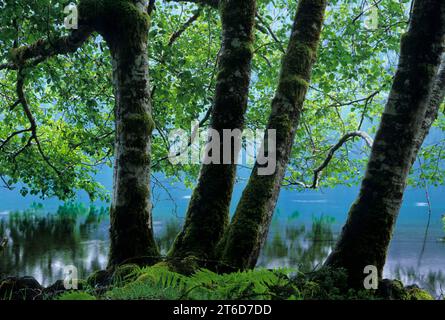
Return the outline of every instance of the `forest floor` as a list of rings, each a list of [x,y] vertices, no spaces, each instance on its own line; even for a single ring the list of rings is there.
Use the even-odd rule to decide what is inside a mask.
[[[324,270],[305,274],[283,269],[277,270],[257,269],[249,271],[224,274],[219,274],[206,270],[200,270],[189,276],[170,271],[164,264],[141,268],[134,265],[125,265],[118,268],[111,274],[106,271],[99,271],[94,273],[86,280],[79,280],[77,290],[66,290],[63,280],[59,280],[51,286],[44,288],[32,277],[15,278],[11,277],[0,282],[0,299],[13,300],[152,300],[307,300],[354,300],[359,299],[386,300],[434,300],[430,294],[416,286],[404,286],[399,280],[380,280],[379,290],[355,290],[348,287],[346,274],[341,270]]]

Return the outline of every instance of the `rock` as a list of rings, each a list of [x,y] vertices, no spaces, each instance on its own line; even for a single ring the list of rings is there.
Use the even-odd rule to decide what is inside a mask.
[[[77,289],[66,289],[63,280],[58,280],[53,284],[44,289],[43,288],[44,298],[47,299],[53,299],[58,296],[65,293],[71,292],[75,292],[80,291],[85,289],[86,285],[85,280],[83,280],[79,279]]]
[[[63,280],[58,280],[53,284],[44,289],[45,293],[56,293],[66,291]]]
[[[408,286],[404,289],[406,289],[409,295],[409,300],[434,300],[433,296],[431,294],[426,291],[421,289],[416,285],[410,285],[412,286]]]
[[[174,259],[168,259],[165,261],[160,262],[155,265],[156,266],[165,266],[170,270],[174,272],[179,273],[183,275],[189,276],[193,274],[197,271],[199,270],[199,259],[193,256],[187,256],[186,258],[180,259],[172,258]]]
[[[379,283],[377,291],[377,295],[381,296],[383,299],[390,300],[399,300],[403,298],[404,294],[404,288],[402,283],[398,280],[383,279]]]
[[[40,300],[44,297],[42,297],[43,288],[35,278],[28,276],[23,277],[9,277],[3,280],[0,284],[0,299],[5,300]]]
[[[88,277],[86,281],[89,286],[95,289],[102,289],[106,288],[110,286],[112,282],[112,275],[110,271],[104,270],[100,270],[93,273]]]
[[[45,298],[46,299],[53,299],[57,296],[67,291],[64,285],[64,281],[62,280],[57,280],[55,283],[49,286],[43,290]]]

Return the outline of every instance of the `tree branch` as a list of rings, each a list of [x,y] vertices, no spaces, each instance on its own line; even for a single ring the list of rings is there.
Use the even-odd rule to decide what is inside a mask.
[[[76,51],[88,38],[92,34],[92,29],[88,27],[79,27],[79,29],[72,31],[70,35],[54,39],[41,39],[30,45],[12,49],[11,54],[11,60],[7,63],[0,65],[0,69],[13,69],[18,70],[22,66],[28,63],[35,65],[47,59],[47,58],[61,54],[67,54]]]
[[[31,145],[31,141],[34,140],[37,146],[38,151],[41,156],[46,163],[54,170],[59,177],[61,176],[61,172],[50,162],[49,158],[45,155],[41,146],[40,141],[37,134],[37,124],[27,102],[23,87],[24,87],[24,76],[23,71],[20,67],[18,71],[17,81],[17,85],[16,87],[18,98],[22,106],[26,116],[30,124],[31,136],[28,141],[24,148],[20,149],[20,153],[27,147]]]
[[[152,14],[152,13],[156,8],[155,0],[149,0],[149,4],[147,8],[147,12],[149,16]]]
[[[29,129],[25,129],[19,130],[14,132],[10,135],[4,140],[1,141],[0,146],[0,150],[3,149],[6,144],[14,137],[22,133],[28,132],[31,131],[31,128],[27,128]]]
[[[156,161],[156,162],[150,167],[155,168],[162,162],[173,157],[177,157],[186,152],[189,147],[190,147],[197,137],[199,137],[199,127],[204,126],[210,117],[213,109],[213,107],[210,107],[207,111],[203,118],[199,122],[192,130],[192,133],[189,139],[187,144],[184,148],[173,155],[168,155],[161,158]]]
[[[348,141],[355,137],[361,137],[371,149],[374,140],[364,131],[356,131],[347,133],[340,139],[338,143],[333,146],[330,150],[326,158],[320,166],[314,170],[314,177],[313,182],[311,188],[316,189],[318,186],[319,178],[321,174],[322,170],[326,168],[333,157],[336,151],[340,148]]]
[[[3,185],[2,187],[11,191],[14,190],[14,186],[13,188],[8,182],[3,175],[0,175],[0,180],[2,181]]]
[[[1,64],[0,65],[0,70],[9,69],[16,69],[16,67],[14,63],[10,62],[7,63]]]
[[[257,11],[256,16],[257,20],[258,20],[270,35],[276,44],[278,45],[281,52],[284,53],[286,52],[281,42],[275,34],[271,28],[267,23],[260,15]],[[257,29],[259,29],[261,30],[258,25],[257,24]]]
[[[24,91],[24,76],[23,71],[24,67],[34,66],[50,57],[60,54],[66,54],[76,51],[89,37],[93,31],[90,27],[82,26],[71,32],[68,36],[60,37],[56,39],[41,39],[30,45],[24,46],[17,48],[14,47],[11,51],[11,59],[6,63],[0,65],[0,70],[7,69],[14,70],[18,70],[16,89],[18,100],[8,108],[12,110],[20,103],[30,124],[30,128],[17,131],[8,136],[5,140],[1,141],[0,150],[14,137],[22,133],[32,132],[26,144],[13,154],[14,159],[27,148],[32,145],[32,141],[35,141],[39,153],[47,164],[56,172],[60,178],[61,172],[54,166],[44,152],[37,134],[37,124],[33,115],[28,105]]]
[[[322,172],[328,165],[332,159],[336,151],[342,147],[346,142],[356,137],[359,137],[363,139],[369,148],[371,148],[373,143],[373,139],[364,131],[354,131],[345,134],[335,145],[331,147],[325,159],[320,166],[313,170],[313,175],[314,173],[313,181],[311,185],[306,184],[300,181],[291,181],[286,185],[297,185],[301,186],[305,188],[314,189],[318,188],[320,176]]]
[[[194,3],[200,5],[204,5],[209,6],[214,8],[218,8],[219,4],[219,0],[165,0],[168,2],[188,3]]]
[[[330,107],[339,107],[352,105],[358,103],[364,102],[367,104],[371,100],[378,94],[380,93],[380,89],[373,92],[366,97],[357,99],[355,100],[344,102],[339,101],[339,100],[334,97],[330,96],[328,96],[330,99],[335,101],[336,102],[329,105],[327,106]]]
[[[199,8],[179,29],[174,33],[171,36],[168,43],[168,46],[172,46],[175,41],[195,22],[198,19],[202,12],[202,8]]]

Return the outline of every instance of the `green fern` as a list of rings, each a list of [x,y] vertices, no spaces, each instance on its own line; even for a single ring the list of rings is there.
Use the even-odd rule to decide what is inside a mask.
[[[113,289],[106,294],[108,298],[120,300],[125,299],[133,300],[138,299],[156,299],[175,300],[181,298],[181,291],[186,289],[186,281],[184,276],[170,271],[165,267],[161,266],[154,266],[137,270],[138,276],[136,280],[122,287],[117,287]]]
[[[297,291],[288,287],[292,285],[283,270],[279,271],[271,271],[264,269],[259,269],[243,272],[239,272],[221,275],[204,269],[200,270],[191,276],[187,277],[171,271],[165,266],[154,266],[136,270],[134,276],[138,275],[136,280],[121,287],[116,286],[111,291],[107,292],[106,297],[110,299],[165,299],[178,300],[182,299],[193,300],[224,300],[289,298]],[[284,296],[277,293],[284,288],[290,293]],[[294,294],[293,298],[298,297]]]

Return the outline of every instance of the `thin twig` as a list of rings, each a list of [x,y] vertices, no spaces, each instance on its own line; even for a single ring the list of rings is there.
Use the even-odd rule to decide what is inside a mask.
[[[30,109],[23,89],[24,85],[24,77],[23,70],[19,67],[17,78],[17,94],[26,116],[30,124],[31,136],[26,146],[31,146],[31,140],[35,141],[39,153],[43,159],[56,173],[60,178],[61,173],[51,162],[44,152],[37,134],[37,124],[33,115]]]
[[[279,50],[283,53],[285,53],[285,50],[281,42],[275,34],[271,28],[257,12],[256,17],[258,20],[266,29],[275,42],[279,46]]]
[[[198,19],[202,12],[202,8],[198,8],[198,10],[181,26],[176,32],[172,34],[169,40],[168,45],[169,47],[173,45],[176,40]]]
[[[328,165],[332,159],[336,151],[342,147],[346,142],[356,137],[359,137],[363,139],[367,145],[367,146],[371,148],[373,144],[373,140],[366,132],[362,131],[354,131],[345,134],[336,144],[331,147],[325,159],[320,166],[317,167],[313,172],[314,175],[312,184],[310,185],[300,181],[294,181],[287,178],[288,184],[285,186],[292,185],[297,185],[306,188],[314,189],[318,188],[320,176],[322,172]]]

